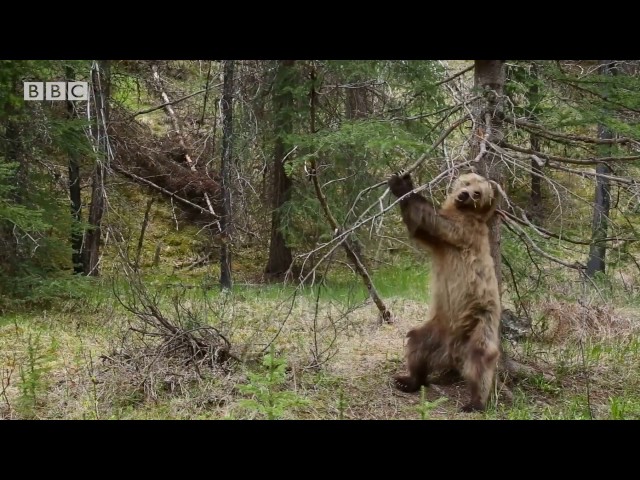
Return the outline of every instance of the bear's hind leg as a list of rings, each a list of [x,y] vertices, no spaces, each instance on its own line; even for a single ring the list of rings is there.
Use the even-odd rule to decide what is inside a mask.
[[[404,392],[414,392],[419,390],[423,385],[428,387],[428,375],[434,369],[443,367],[443,360],[446,356],[441,329],[437,323],[432,320],[422,327],[409,331],[407,335],[408,339],[406,347],[406,358],[409,375],[398,375],[394,376],[395,387]]]
[[[468,369],[476,371],[472,374],[465,377],[469,385],[470,395],[470,401],[462,407],[461,412],[485,411],[486,407],[492,388],[496,370],[496,365],[493,363],[489,365],[483,366],[474,365]]]
[[[493,329],[483,326],[479,326],[472,336],[469,343],[462,373],[469,386],[470,396],[469,402],[463,406],[461,410],[465,412],[482,411],[486,409],[487,402],[490,396],[497,369],[497,362],[499,355],[499,350],[497,346],[497,342],[494,338]]]

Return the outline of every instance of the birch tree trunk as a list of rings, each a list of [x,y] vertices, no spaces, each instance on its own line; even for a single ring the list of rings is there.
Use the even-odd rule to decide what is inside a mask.
[[[91,74],[92,82],[92,97],[90,106],[93,111],[93,117],[92,134],[96,152],[96,165],[93,176],[91,200],[88,219],[89,229],[85,235],[85,247],[83,253],[83,269],[85,274],[91,276],[99,276],[99,260],[101,236],[101,225],[105,207],[105,187],[104,183],[109,159],[108,127],[109,123],[110,73],[110,64],[108,60],[94,61]]]
[[[610,180],[602,175],[611,175],[611,171],[609,167],[606,163],[598,163],[596,166],[596,174],[600,175],[596,177],[595,193],[592,226],[592,238],[586,272],[589,277],[593,277],[598,272],[605,273],[606,264],[605,262],[607,246],[603,240],[607,237],[608,231],[608,221],[610,210]],[[603,75],[610,75],[614,73],[615,63],[610,60],[600,61],[599,73]],[[598,137],[601,139],[613,139],[613,134],[604,124],[598,124]],[[599,152],[603,156],[611,150],[611,145],[601,145],[599,148],[604,151]]]

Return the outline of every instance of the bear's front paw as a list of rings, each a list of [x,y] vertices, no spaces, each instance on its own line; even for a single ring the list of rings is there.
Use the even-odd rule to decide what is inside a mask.
[[[387,182],[389,187],[391,191],[396,197],[400,197],[413,190],[414,186],[409,173],[404,173],[404,171],[401,171],[394,174],[389,178]]]

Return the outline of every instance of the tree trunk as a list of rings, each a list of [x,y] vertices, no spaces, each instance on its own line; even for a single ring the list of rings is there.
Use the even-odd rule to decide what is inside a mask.
[[[223,129],[222,149],[221,172],[221,190],[222,202],[220,223],[221,239],[222,240],[220,261],[221,275],[220,280],[222,289],[230,289],[232,286],[231,257],[231,253],[229,249],[229,241],[232,231],[231,200],[229,180],[230,176],[229,171],[232,154],[233,140],[233,128],[232,124],[233,104],[233,92],[234,60],[226,60],[224,63],[224,78],[222,104],[221,106]]]
[[[96,154],[96,166],[93,176],[91,202],[89,210],[89,229],[86,233],[83,266],[85,274],[91,276],[99,276],[98,266],[101,235],[101,224],[105,207],[105,197],[104,182],[106,174],[106,167],[109,161],[108,140],[110,81],[110,65],[108,60],[95,61],[92,68],[92,98],[91,108],[94,113],[94,122],[92,126],[92,131]]]
[[[603,240],[607,237],[608,231],[608,220],[610,208],[610,180],[599,175],[596,180],[595,194],[592,227],[592,238],[586,272],[589,277],[593,277],[598,272],[605,273],[606,244]],[[609,60],[600,61],[599,73],[603,75],[610,75],[614,73],[615,64]],[[613,134],[604,124],[598,124],[598,137],[601,139],[613,139]],[[608,165],[604,163],[599,163],[596,167],[596,173],[603,175],[610,175],[611,171]],[[610,150],[610,145],[604,145],[599,148]]]
[[[543,173],[538,162],[532,158],[531,161],[531,181],[530,204],[530,210],[531,218],[536,225],[541,225],[543,217],[542,212],[542,175]],[[530,135],[530,145],[532,150],[539,151],[540,143],[540,138],[532,132]]]
[[[78,154],[74,149],[69,152],[68,176],[69,184],[69,192],[71,205],[72,227],[71,235],[72,259],[74,274],[83,274],[82,253],[83,234],[80,229],[82,204],[81,199],[80,176],[80,168]],[[71,120],[77,118],[73,102],[67,101],[67,106],[68,118]],[[72,67],[66,67],[66,73],[67,81],[75,81],[75,73]]]
[[[346,119],[351,121],[364,119],[368,117],[373,109],[367,94],[368,92],[366,87],[361,86],[353,88],[346,88],[345,115]],[[345,154],[347,163],[352,166],[354,173],[366,167],[366,163],[363,165],[361,153],[356,153],[356,148],[347,148]],[[363,247],[354,231],[349,240],[352,251],[358,258],[359,261],[366,269],[367,265],[364,256],[362,255]],[[359,83],[360,79],[356,78],[354,83]],[[359,157],[361,161],[358,162]]]
[[[23,200],[24,176],[25,163],[23,157],[23,149],[20,132],[20,126],[15,117],[16,113],[16,108],[9,97],[3,106],[4,120],[4,139],[0,135],[0,140],[4,140],[1,145],[0,156],[4,163],[17,164],[16,170],[3,180],[15,187],[9,198],[17,204],[21,204]],[[13,226],[0,218],[0,269],[5,276],[13,275],[19,267],[20,262],[18,245],[13,234]],[[18,79],[13,75],[12,82],[13,90],[17,91]]]
[[[13,201],[17,204],[22,204],[24,200],[24,195],[26,188],[26,166],[23,160],[23,154],[20,130],[20,126],[17,121],[12,118],[8,118],[6,122],[5,132],[6,146],[6,159],[7,163],[16,163],[17,167],[11,183],[13,183],[15,188],[12,195]]]
[[[472,145],[472,153],[471,158],[477,158],[479,173],[489,179],[493,180],[502,185],[503,177],[501,160],[498,154],[488,147],[489,143],[499,143],[502,136],[501,127],[502,98],[505,80],[505,65],[503,60],[475,60],[475,68],[474,87],[483,94],[482,98],[477,102],[474,111],[475,130]],[[491,253],[495,264],[495,270],[500,292],[502,283],[501,266],[501,234],[499,218],[495,215],[489,225]]]
[[[10,181],[15,188],[12,194],[12,200],[17,204],[22,204],[27,190],[27,182],[28,174],[26,161],[25,161],[21,130],[23,126],[19,120],[19,109],[8,98],[4,106],[5,126],[4,144],[5,158],[6,163],[11,163],[16,164],[16,170]],[[11,76],[12,88],[16,96],[21,96],[19,79],[14,72]]]
[[[534,223],[541,224],[543,218],[542,211],[542,170],[537,160],[533,158],[531,160],[531,181],[530,204],[530,215]],[[534,83],[530,86],[528,94],[529,106],[530,113],[529,116],[531,122],[536,122],[538,118],[539,104],[539,88],[536,82],[537,78],[537,73],[534,65],[531,70],[534,76]],[[540,137],[534,133],[530,133],[530,146],[532,151],[540,151]]]
[[[369,101],[367,97],[367,89],[364,87],[359,87],[355,88],[346,88],[346,118],[350,120],[366,118],[369,114],[371,109],[370,108]]]
[[[270,277],[275,278],[282,276],[290,267],[292,262],[292,253],[286,242],[282,232],[283,223],[282,207],[290,199],[292,183],[290,179],[286,174],[284,167],[284,163],[287,152],[287,146],[285,142],[285,136],[293,131],[293,94],[287,87],[292,86],[294,71],[294,60],[284,60],[279,62],[273,89],[275,139],[274,158],[274,163],[272,175],[272,216],[271,233],[268,264],[265,269],[265,274]]]

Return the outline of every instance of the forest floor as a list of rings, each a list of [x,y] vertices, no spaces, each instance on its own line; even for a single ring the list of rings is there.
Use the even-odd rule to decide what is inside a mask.
[[[500,382],[487,412],[468,414],[457,411],[468,396],[464,383],[431,386],[421,393],[406,394],[393,389],[390,376],[405,369],[402,354],[405,332],[422,322],[429,305],[417,295],[388,295],[385,299],[395,316],[394,324],[380,324],[375,308],[363,296],[343,288],[334,291],[306,292],[292,299],[292,289],[261,286],[237,288],[231,297],[211,291],[203,297],[192,290],[172,289],[180,295],[165,295],[158,303],[167,318],[180,310],[224,330],[236,355],[257,360],[222,368],[194,368],[180,359],[161,355],[148,362],[135,358],[135,348],[155,341],[153,337],[135,340],[136,316],[122,307],[106,286],[101,296],[47,312],[6,316],[0,319],[0,418],[77,419],[244,419],[263,418],[316,419],[640,419],[640,311],[632,306],[591,306],[548,300],[529,305],[529,312],[534,319],[533,331],[526,340],[505,347],[516,360],[533,368],[534,373],[509,385],[507,392]],[[260,365],[268,352],[277,360],[269,369]]]

